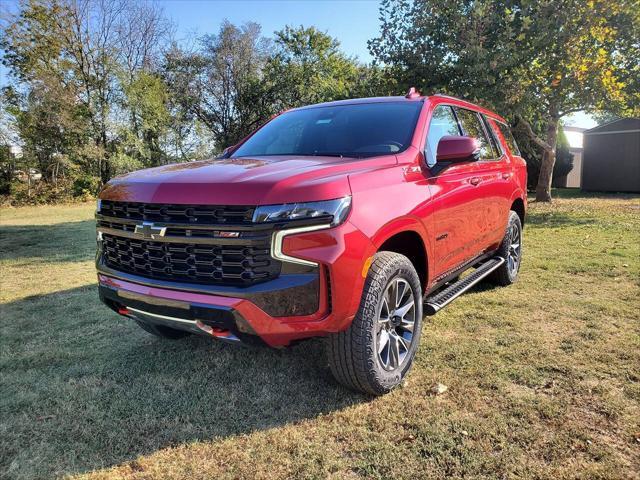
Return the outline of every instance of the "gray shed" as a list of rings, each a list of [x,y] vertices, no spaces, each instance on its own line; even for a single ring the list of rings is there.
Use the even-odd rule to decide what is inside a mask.
[[[640,119],[632,118],[625,118],[613,121],[588,130],[584,132],[581,189],[587,191],[622,192],[640,192]]]

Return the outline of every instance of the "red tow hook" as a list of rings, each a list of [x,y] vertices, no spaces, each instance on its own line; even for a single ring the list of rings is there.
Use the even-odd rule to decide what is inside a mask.
[[[200,329],[213,336],[217,338],[229,338],[233,334],[228,330],[210,326],[203,323],[197,319],[196,324]]]
[[[130,314],[130,312],[127,307],[120,307],[117,312],[121,315],[125,315],[125,316]]]

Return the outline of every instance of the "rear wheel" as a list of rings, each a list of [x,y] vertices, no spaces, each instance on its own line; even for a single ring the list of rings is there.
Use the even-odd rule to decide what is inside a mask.
[[[522,227],[520,218],[516,212],[510,211],[508,224],[505,236],[496,254],[504,258],[506,262],[497,269],[490,275],[489,280],[498,285],[503,286],[508,286],[516,281],[519,271],[522,255]]]
[[[155,336],[162,338],[175,340],[183,338],[191,334],[190,333],[182,330],[179,330],[164,326],[158,325],[154,325],[143,322],[135,319],[136,323],[144,330],[149,333]]]
[[[422,297],[420,280],[411,262],[405,256],[391,252],[379,252],[375,257],[368,273],[359,310],[350,327],[345,331],[332,335],[328,341],[328,358],[333,375],[342,384],[354,390],[376,395],[387,393],[400,384],[411,367],[419,344],[422,322]]]

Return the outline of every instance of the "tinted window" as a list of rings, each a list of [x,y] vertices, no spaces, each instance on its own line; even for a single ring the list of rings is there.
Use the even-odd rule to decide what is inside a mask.
[[[499,159],[503,153],[501,145],[495,132],[490,122],[485,115],[481,114],[482,119],[484,120],[485,129],[489,137],[493,153],[495,159]]]
[[[466,136],[474,137],[480,142],[480,159],[483,160],[491,159],[495,158],[491,145],[487,137],[480,118],[477,113],[469,110],[456,108],[456,113],[461,123],[462,128]]]
[[[509,127],[503,123],[497,122],[496,123],[502,135],[512,154],[517,156],[521,155],[518,147]]]
[[[423,104],[422,102],[385,102],[381,103],[359,104],[308,108],[287,112],[275,118],[254,134],[234,153],[232,157],[275,155],[338,155],[352,157],[363,157],[384,154],[391,154],[405,150],[410,144],[418,115]]]
[[[456,136],[460,135],[458,124],[451,107],[447,106],[439,106],[434,109],[429,126],[426,143],[427,157],[427,162],[430,166],[435,164],[438,141],[444,136]]]

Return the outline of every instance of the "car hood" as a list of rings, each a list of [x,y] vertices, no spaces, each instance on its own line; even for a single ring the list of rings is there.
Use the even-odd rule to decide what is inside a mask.
[[[396,156],[387,156],[359,159],[328,157],[271,156],[244,158],[217,159],[168,165],[139,171],[116,177],[107,184],[100,195],[100,199],[133,202],[186,204],[251,205],[270,204],[320,200],[336,198],[350,194],[348,173],[396,164]]]

